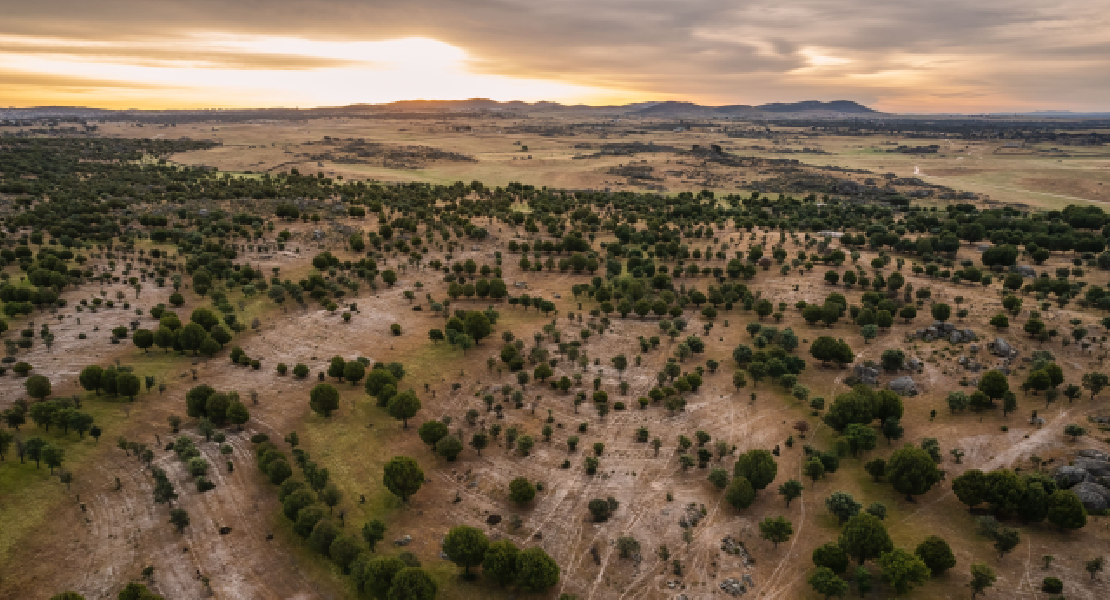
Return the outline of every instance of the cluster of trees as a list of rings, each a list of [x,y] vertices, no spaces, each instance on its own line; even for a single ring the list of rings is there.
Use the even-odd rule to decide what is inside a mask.
[[[334,509],[342,500],[342,494],[329,479],[329,472],[312,461],[308,453],[299,447],[299,437],[293,431],[284,440],[292,446],[293,461],[300,468],[301,478],[295,477],[286,455],[264,436],[254,437],[258,466],[274,485],[278,485],[283,514],[292,522],[294,533],[303,538],[311,549],[329,558],[346,574],[351,576],[359,592],[377,598],[409,598],[423,600],[432,600],[438,591],[435,583],[412,554],[384,555],[376,553],[376,544],[384,538],[386,527],[380,520],[372,520],[364,524],[359,536],[345,532],[344,518],[334,518]],[[385,466],[384,475],[385,486],[405,500],[423,485],[424,474],[415,461],[406,457],[396,457]]]
[[[156,308],[151,310],[151,316],[159,320],[158,329],[152,330],[142,328],[135,330],[132,335],[133,344],[146,351],[153,346],[157,346],[167,352],[171,349],[180,353],[192,352],[194,356],[199,353],[210,357],[219,352],[232,338],[232,334],[222,325],[219,317],[208,308],[198,308],[192,312],[189,323],[183,325],[177,314],[172,311]],[[224,321],[235,323],[233,314],[228,314]]]
[[[467,283],[461,284],[457,282],[451,282],[448,287],[447,294],[454,300],[461,296],[469,299],[476,296],[480,299],[484,299],[489,298],[500,301],[508,296],[508,290],[504,281],[500,278],[488,279],[478,279],[475,284]]]
[[[1059,488],[1055,479],[1041,473],[1018,474],[1008,469],[1000,469],[986,473],[976,469],[969,469],[952,481],[952,489],[960,501],[972,509],[985,503],[999,517],[1017,517],[1027,523],[1036,523],[1046,519],[1061,530],[1078,529],[1086,525],[1087,513],[1081,501],[1070,491]]]
[[[838,541],[827,543],[814,549],[811,559],[816,567],[807,580],[815,591],[828,597],[846,595],[849,590],[849,583],[840,577],[849,572],[852,558],[858,560],[858,566],[850,573],[861,598],[873,589],[873,576],[865,564],[867,560],[876,559],[882,580],[899,594],[904,594],[925,583],[932,577],[940,577],[956,565],[955,556],[946,541],[937,536],[929,536],[912,551],[895,547],[882,522],[882,516],[873,514],[870,508],[866,513],[857,513],[841,521],[845,526]],[[990,586],[977,584],[972,586],[978,592]],[[974,565],[973,573],[982,565]]]
[[[725,498],[728,503],[738,510],[746,509],[753,503],[757,492],[764,489],[773,482],[777,474],[777,464],[769,451],[759,449],[754,449],[738,457],[733,469],[733,478],[725,488]],[[722,473],[710,476],[718,479],[714,483],[720,487]]]
[[[535,547],[521,550],[510,540],[489,541],[485,534],[477,528],[466,526],[458,526],[451,529],[444,539],[442,548],[448,559],[464,569],[464,575],[470,577],[470,568],[481,565],[483,574],[502,586],[515,585],[525,592],[542,592],[556,585],[559,581],[560,569],[556,562],[541,548]]]
[[[189,417],[206,420],[214,425],[221,426],[228,424],[233,424],[240,427],[248,421],[250,417],[249,411],[240,400],[237,392],[220,393],[210,386],[202,384],[190,389],[186,394],[186,412]]]
[[[141,390],[142,383],[138,376],[134,375],[130,370],[114,367],[102,368],[96,365],[91,365],[83,368],[79,375],[79,383],[85,390],[94,392],[98,395],[102,391],[114,397],[120,395],[125,396],[132,400]]]
[[[481,340],[491,335],[500,314],[489,307],[486,311],[470,310],[456,310],[454,316],[449,316],[444,330],[436,329],[429,330],[429,337],[435,344],[445,339],[453,346],[458,344],[464,351],[475,345]]]

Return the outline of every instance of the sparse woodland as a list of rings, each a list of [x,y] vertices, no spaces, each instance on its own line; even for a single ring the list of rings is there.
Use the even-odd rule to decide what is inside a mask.
[[[0,529],[0,572],[0,597],[273,597],[274,593],[396,599],[525,594],[548,598],[707,597],[712,594],[802,597],[1061,593],[1070,598],[1100,598],[1110,490],[1106,349],[1110,317],[1110,214],[1092,205],[1044,211],[919,202],[903,195],[862,203],[819,191],[806,195],[574,191],[528,185],[381,183],[297,171],[245,175],[171,165],[172,154],[217,147],[200,141],[52,137],[0,137],[0,340]],[[68,574],[44,581],[77,554]]]

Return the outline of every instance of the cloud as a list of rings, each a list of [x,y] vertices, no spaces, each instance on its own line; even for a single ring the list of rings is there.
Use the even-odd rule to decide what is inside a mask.
[[[126,44],[122,45],[84,41],[66,43],[54,40],[36,40],[32,43],[24,39],[0,38],[0,55],[13,54],[50,57],[56,59],[91,62],[111,62],[147,66],[184,66],[196,68],[270,70],[301,70],[358,66],[365,67],[374,65],[371,61],[360,61],[294,54],[231,51],[216,49],[198,49],[194,48],[166,47],[166,41]]]
[[[972,3],[965,0],[934,0],[916,3],[885,0],[683,0],[560,0],[552,3],[529,0],[319,0],[308,4],[300,0],[98,0],[43,0],[6,6],[0,34],[61,38],[87,43],[148,44],[154,49],[130,56],[89,53],[88,59],[174,61],[157,52],[157,40],[184,40],[211,35],[283,36],[339,43],[419,37],[435,39],[468,52],[469,68],[476,73],[516,78],[535,78],[638,94],[645,98],[682,97],[705,102],[746,103],[808,99],[868,98],[905,108],[918,96],[953,95],[985,102],[979,110],[1042,108],[1106,109],[1110,92],[1101,73],[1110,72],[1110,53],[1106,52],[1110,18],[1104,0],[1014,0]],[[329,68],[310,55],[264,56],[215,52],[200,47],[184,58],[217,68],[310,69]],[[1053,89],[1040,86],[1051,79]]]

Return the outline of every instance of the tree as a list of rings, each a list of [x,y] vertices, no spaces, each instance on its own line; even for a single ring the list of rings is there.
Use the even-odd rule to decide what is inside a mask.
[[[308,538],[309,545],[312,549],[321,554],[327,554],[332,544],[339,535],[340,531],[330,519],[324,518],[320,518],[315,524]]]
[[[1016,529],[1008,527],[1003,527],[996,530],[993,535],[994,539],[994,548],[999,551],[1001,559],[1006,554],[1014,549],[1020,542],[1020,532]]]
[[[361,551],[357,538],[347,534],[341,534],[335,538],[328,549],[328,555],[335,564],[340,567],[344,574],[348,574],[350,570],[350,566]]]
[[[934,319],[943,322],[947,321],[950,317],[951,313],[951,309],[949,305],[944,303],[934,303],[931,308],[931,313]]]
[[[384,523],[378,519],[374,519],[365,523],[361,531],[362,538],[368,545],[371,552],[375,550],[376,543],[384,539],[384,535],[386,528]]]
[[[845,526],[839,538],[839,546],[850,556],[857,559],[861,566],[867,559],[878,557],[881,553],[893,550],[893,543],[881,520],[868,513],[861,513],[851,517]]]
[[[24,383],[28,395],[39,400],[43,400],[51,394],[51,383],[49,379],[42,375],[31,375]]]
[[[972,564],[971,569],[972,580],[968,585],[973,591],[972,599],[979,594],[984,592],[987,588],[992,587],[996,579],[996,575],[990,567],[984,564]]]
[[[454,461],[463,449],[463,444],[455,435],[447,435],[440,439],[436,444],[434,448],[435,452],[447,459],[448,463]]]
[[[468,312],[465,320],[465,332],[469,335],[477,342],[489,336],[492,332],[492,325],[489,318],[484,312],[475,310]]]
[[[163,596],[155,594],[148,589],[145,585],[137,582],[129,582],[120,592],[117,596],[118,600],[163,600]]]
[[[434,420],[423,423],[418,430],[418,435],[424,443],[434,448],[437,442],[449,434],[449,427],[441,421]]]
[[[389,369],[382,369],[374,368],[365,377],[364,388],[367,394],[377,397],[386,386],[397,386],[398,380]]]
[[[481,451],[489,445],[489,435],[480,431],[473,434],[470,444],[476,451],[479,457],[481,455]]]
[[[803,473],[815,482],[822,477],[825,473],[824,465],[819,457],[814,457],[805,462],[803,469]]]
[[[357,558],[352,566],[352,574],[359,591],[373,598],[382,600],[386,599],[393,581],[398,573],[407,568],[406,563],[396,556],[380,556],[372,557],[367,554],[362,554]]]
[[[1083,374],[1081,382],[1083,387],[1089,391],[1092,399],[1100,393],[1105,388],[1110,384],[1110,376],[1097,372]]]
[[[764,489],[773,482],[777,474],[777,465],[771,453],[762,449],[753,449],[739,457],[734,466],[734,476],[745,478],[756,491]]]
[[[1103,570],[1105,561],[1101,555],[1091,560],[1085,562],[1085,570],[1087,570],[1091,576],[1091,580],[1095,580],[1097,574]]]
[[[874,429],[868,425],[853,423],[847,426],[843,432],[843,436],[849,443],[851,452],[853,457],[857,456],[860,451],[871,450],[875,448],[877,440],[877,435]]]
[[[942,475],[929,453],[908,443],[902,448],[894,452],[890,459],[886,464],[885,475],[899,493],[905,494],[908,500],[912,502],[912,496],[923,494],[929,490],[933,485],[941,480]]]
[[[403,429],[407,429],[407,420],[413,417],[421,409],[421,404],[415,393],[411,390],[407,390],[398,394],[391,399],[388,404],[388,413],[394,418],[403,422]]]
[[[523,551],[519,554],[517,564],[517,583],[524,590],[530,592],[541,592],[556,585],[559,581],[560,569],[557,563],[541,548],[535,547]]]
[[[120,373],[117,378],[117,392],[121,395],[128,397],[130,401],[134,401],[135,397],[141,390],[141,381],[138,376],[131,373]]]
[[[818,593],[824,595],[826,600],[833,597],[843,597],[848,593],[849,589],[848,583],[839,577],[831,570],[825,567],[819,567],[807,578],[807,583]]]
[[[170,509],[170,522],[176,529],[179,534],[183,532],[183,528],[189,526],[190,522],[188,512],[180,508]]]
[[[801,496],[804,489],[802,483],[794,479],[790,479],[779,486],[779,494],[783,496],[786,501],[787,509],[791,501]]]
[[[390,460],[384,467],[383,481],[386,488],[406,502],[409,497],[420,489],[424,481],[424,474],[414,459],[408,457],[398,456]]]
[[[983,392],[993,401],[1002,398],[1009,389],[1008,381],[1005,375],[997,370],[990,370],[984,374],[979,383],[978,390]]]
[[[393,577],[386,600],[434,600],[438,590],[438,586],[434,581],[423,569],[416,567],[405,567],[398,572]]]
[[[153,332],[147,329],[136,329],[133,333],[132,338],[134,345],[144,351],[144,355],[148,350],[154,343],[154,337]]]
[[[930,570],[920,558],[902,549],[895,549],[881,555],[878,562],[881,569],[881,575],[884,582],[893,587],[897,593],[902,594],[908,593],[914,586],[924,584],[930,576]]]
[[[519,504],[524,504],[531,501],[536,496],[536,488],[529,482],[527,478],[521,477],[513,479],[510,483],[510,498]]]
[[[550,366],[545,362],[541,363],[534,369],[533,376],[537,381],[545,382],[547,378],[552,376],[554,373]]]
[[[1064,434],[1072,438],[1072,442],[1076,441],[1078,437],[1085,435],[1087,433],[1086,429],[1079,425],[1075,424],[1069,424],[1064,426]]]
[[[79,381],[81,386],[87,391],[93,391],[99,396],[101,385],[101,378],[104,370],[94,364],[83,368],[79,375]]]
[[[828,497],[825,502],[826,507],[829,512],[838,518],[839,523],[844,524],[852,517],[858,514],[862,508],[862,504],[855,501],[851,495],[841,491],[837,491]]]
[[[483,574],[490,577],[500,585],[504,586],[515,581],[518,575],[518,563],[520,551],[511,540],[504,539],[490,543],[482,560]]]
[[[343,368],[342,378],[349,382],[353,385],[357,385],[358,382],[363,379],[365,372],[365,366],[359,361],[355,360],[346,363]]]
[[[775,548],[777,549],[777,544],[788,540],[793,533],[792,524],[781,515],[773,519],[769,517],[760,522],[760,534],[763,539],[773,542]]]
[[[988,499],[988,487],[986,475],[981,471],[977,469],[969,469],[953,480],[952,485],[953,491],[959,500],[970,508],[977,506]]]
[[[605,522],[609,517],[612,511],[612,506],[606,500],[600,499],[593,499],[588,504],[588,509],[595,523],[596,522]]]
[[[725,496],[726,501],[737,509],[742,510],[747,508],[753,503],[755,496],[755,490],[750,482],[744,476],[736,476],[729,485],[726,491]]]
[[[1061,531],[1069,529],[1078,529],[1084,527],[1087,521],[1087,513],[1082,503],[1075,493],[1068,490],[1057,490],[1049,497],[1049,508],[1047,516],[1048,521],[1058,527]]]
[[[915,554],[919,557],[930,570],[933,576],[940,576],[947,570],[955,566],[956,560],[947,542],[938,536],[933,535],[928,537],[919,544],[915,550]]]
[[[326,383],[321,383],[314,386],[310,393],[310,409],[326,418],[334,411],[338,409],[339,401],[339,394],[335,387]]]
[[[178,340],[184,350],[191,351],[196,355],[205,339],[208,337],[207,331],[200,325],[196,323],[189,323],[178,332]]]
[[[851,561],[848,556],[836,543],[830,542],[814,549],[812,553],[812,560],[815,566],[827,568],[838,574],[845,573]]]
[[[489,540],[481,530],[467,526],[458,526],[451,529],[445,538],[442,547],[449,560],[464,568],[464,573],[469,576],[469,568],[481,564],[489,545]]]
[[[226,417],[229,422],[237,426],[238,429],[242,429],[242,425],[246,423],[250,417],[249,411],[243,403],[238,401],[231,402],[226,411]]]
[[[41,458],[44,463],[46,463],[50,470],[50,474],[53,474],[53,469],[60,468],[64,460],[64,450],[55,446],[47,444],[41,449]]]

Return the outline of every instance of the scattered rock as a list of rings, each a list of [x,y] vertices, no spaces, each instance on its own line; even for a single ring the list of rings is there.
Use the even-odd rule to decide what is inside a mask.
[[[754,566],[755,562],[742,542],[731,537],[731,536],[727,536],[721,540],[721,550],[729,554],[739,556],[746,567]]]
[[[889,382],[888,387],[889,389],[902,396],[915,396],[919,393],[915,382],[910,376],[901,376]]]
[[[744,584],[738,579],[730,577],[719,583],[718,587],[727,594],[734,596],[738,596],[744,594],[747,590]]]
[[[691,528],[696,527],[702,518],[702,513],[695,503],[689,503],[686,507],[682,515],[679,520],[679,525],[684,528]]]

